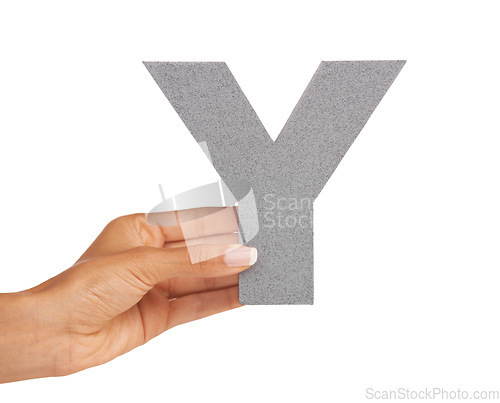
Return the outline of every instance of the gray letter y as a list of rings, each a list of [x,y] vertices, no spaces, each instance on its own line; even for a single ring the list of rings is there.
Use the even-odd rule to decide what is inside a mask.
[[[312,204],[404,65],[405,61],[360,61],[324,62],[320,65],[278,137],[276,141],[272,140],[225,63],[221,62],[146,62],[145,66],[196,140],[207,144],[215,169],[238,200],[245,196],[251,187],[254,193],[259,214],[259,234],[247,243],[258,248],[259,258],[254,266],[240,275],[240,302],[244,304],[313,304],[313,215]],[[268,204],[270,194],[274,201]]]

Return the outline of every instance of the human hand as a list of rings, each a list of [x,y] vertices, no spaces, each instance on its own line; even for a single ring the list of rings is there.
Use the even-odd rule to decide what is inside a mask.
[[[107,362],[141,345],[170,328],[177,325],[240,306],[238,298],[238,273],[246,269],[255,262],[257,255],[254,248],[238,245],[238,224],[234,208],[204,208],[182,212],[190,218],[180,225],[178,213],[159,213],[159,222],[167,225],[154,225],[142,214],[121,217],[110,222],[90,247],[72,267],[53,278],[29,290],[12,294],[0,294],[0,383],[40,377],[65,375]]]

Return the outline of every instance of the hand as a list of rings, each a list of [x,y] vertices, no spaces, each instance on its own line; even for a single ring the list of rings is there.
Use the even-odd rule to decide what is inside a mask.
[[[121,217],[110,222],[81,258],[68,270],[32,289],[14,294],[0,294],[0,382],[5,382],[40,377],[65,375],[104,363],[144,343],[174,326],[240,306],[238,299],[238,274],[256,261],[256,249],[238,245],[238,225],[234,208],[212,209],[208,208],[185,211],[180,221],[178,212],[160,213],[152,219],[142,214]],[[154,225],[154,220],[163,225]]]

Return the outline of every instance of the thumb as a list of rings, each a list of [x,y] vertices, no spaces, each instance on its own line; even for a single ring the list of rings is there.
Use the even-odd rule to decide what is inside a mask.
[[[151,288],[159,282],[176,277],[217,277],[230,275],[243,271],[255,263],[257,259],[257,249],[237,244],[197,244],[189,246],[168,249],[149,247],[141,247],[130,250],[121,254],[119,261],[121,261],[124,269],[140,282]]]
[[[245,270],[257,261],[257,249],[237,244],[198,244],[189,246],[168,249],[151,247],[139,247],[122,252],[79,263],[87,266],[85,270],[85,277],[92,280],[93,285],[100,287],[105,284],[113,284],[113,288],[123,288],[123,290],[116,289],[115,292],[121,292],[133,287],[135,295],[138,292],[143,295],[161,281],[177,277],[219,277],[238,273]]]

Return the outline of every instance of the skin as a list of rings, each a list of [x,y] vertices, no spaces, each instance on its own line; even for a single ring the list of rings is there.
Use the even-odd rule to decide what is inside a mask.
[[[241,306],[238,300],[238,273],[249,267],[251,249],[237,244],[237,224],[232,208],[219,209],[197,209],[187,212],[188,216],[180,217],[176,211],[167,216],[160,214],[153,220],[143,214],[124,216],[110,222],[95,241],[74,265],[55,277],[31,289],[17,293],[0,295],[0,383],[34,378],[66,375],[105,363],[143,344],[174,326]]]

